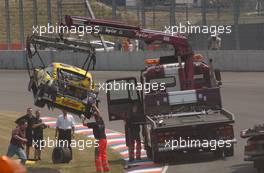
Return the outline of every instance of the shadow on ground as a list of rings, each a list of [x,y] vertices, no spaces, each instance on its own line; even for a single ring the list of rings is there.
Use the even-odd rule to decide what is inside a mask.
[[[117,159],[115,160],[109,160],[109,164],[112,165],[120,165],[121,164],[122,165],[126,162],[122,159]]]
[[[245,163],[247,164],[243,164],[233,165],[232,167],[233,171],[230,173],[261,173],[263,172],[258,172],[257,169],[253,168],[253,163]]]
[[[45,168],[28,168],[28,173],[60,173],[60,171],[56,170],[57,169]]]
[[[189,153],[187,154],[178,154],[176,157],[170,156],[170,158],[166,158],[166,163],[168,163],[170,165],[187,164],[194,163],[209,162],[222,159],[226,159],[224,158],[217,158],[211,153]]]

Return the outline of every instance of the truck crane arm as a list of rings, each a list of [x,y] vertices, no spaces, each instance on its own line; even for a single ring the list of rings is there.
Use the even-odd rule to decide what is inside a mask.
[[[66,15],[65,18],[66,25],[69,27],[74,26],[78,27],[79,26],[98,26],[99,30],[98,34],[125,37],[133,39],[137,39],[145,41],[146,43],[157,42],[166,43],[171,45],[175,48],[175,52],[179,55],[184,56],[192,54],[192,51],[188,43],[188,42],[187,38],[181,35],[173,35],[160,31],[146,29],[136,26],[125,24],[121,22],[105,20],[93,19],[85,17],[77,16],[72,16]]]
[[[96,28],[100,31],[96,31],[96,34],[103,35],[107,35],[125,37],[127,38],[143,40],[146,44],[154,42],[163,43],[169,44],[173,46],[175,51],[175,55],[173,56],[172,61],[177,62],[182,66],[182,62],[184,62],[185,70],[180,72],[180,77],[183,82],[183,87],[182,85],[183,90],[190,89],[194,89],[194,77],[193,56],[193,52],[191,48],[188,43],[188,41],[186,37],[182,35],[173,35],[160,31],[146,29],[136,26],[125,24],[121,22],[106,20],[101,20],[78,16],[73,16],[65,15],[65,25],[70,28],[73,27],[77,27],[92,26],[92,28]]]

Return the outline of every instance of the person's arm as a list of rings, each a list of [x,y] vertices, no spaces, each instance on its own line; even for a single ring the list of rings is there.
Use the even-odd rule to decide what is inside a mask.
[[[97,127],[97,123],[95,122],[89,122],[91,123],[86,123],[86,126],[89,128],[95,128],[96,125]]]
[[[221,38],[219,38],[219,50],[221,47]]]
[[[95,112],[95,116],[99,117],[97,118],[102,118],[100,114],[100,112],[96,105],[94,103],[93,107],[96,113]]]
[[[82,118],[82,122],[83,126],[87,126],[88,127],[87,123],[85,123],[86,118],[84,118],[86,117]]]
[[[20,137],[19,135],[19,131],[18,130],[14,130],[12,133],[12,136],[16,139],[23,142],[27,142],[27,139],[25,138]]]
[[[72,136],[74,139],[75,127],[75,121],[73,117],[72,118]]]
[[[45,123],[40,122],[42,123],[33,124],[32,127],[34,129],[44,124]]]
[[[17,135],[14,135],[14,138],[19,140],[23,142],[27,142],[27,139],[25,138],[23,138]]]
[[[212,49],[211,48],[211,39],[209,39],[208,42],[208,50]]]
[[[55,136],[56,139],[58,136],[58,132],[59,122],[59,118],[58,116],[56,123]]]

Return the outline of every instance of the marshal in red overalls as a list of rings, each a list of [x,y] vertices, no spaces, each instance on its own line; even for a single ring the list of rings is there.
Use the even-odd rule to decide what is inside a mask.
[[[95,111],[94,115],[96,122],[88,123],[84,123],[83,121],[83,125],[93,129],[93,134],[95,139],[98,140],[99,146],[95,148],[95,163],[97,172],[102,172],[102,171],[106,172],[110,171],[109,162],[108,164],[107,155],[107,143],[105,131],[105,127],[104,122],[97,107],[94,104]]]

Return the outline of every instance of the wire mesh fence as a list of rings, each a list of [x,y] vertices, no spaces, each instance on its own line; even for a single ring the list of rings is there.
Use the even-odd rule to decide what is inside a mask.
[[[89,16],[89,11],[87,8],[86,1],[90,2],[96,18],[103,19],[112,19],[122,21],[129,24],[136,25],[140,25],[149,29],[153,29],[164,30],[164,26],[173,25],[190,22],[195,25],[231,25],[239,27],[240,24],[264,24],[264,0],[73,0],[4,0],[0,5],[0,13],[2,17],[0,20],[1,27],[0,28],[0,49],[23,49],[26,36],[32,34],[32,27],[37,25],[58,24],[62,21],[64,15],[68,15]],[[259,35],[264,36],[261,26],[252,30],[251,33],[255,32]]]

